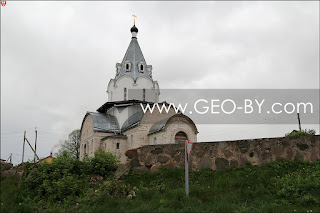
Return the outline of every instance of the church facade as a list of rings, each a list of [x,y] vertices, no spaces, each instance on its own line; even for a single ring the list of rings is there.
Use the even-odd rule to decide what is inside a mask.
[[[158,82],[153,80],[152,75],[152,66],[147,64],[137,40],[138,30],[135,25],[130,29],[132,36],[131,41],[123,59],[121,63],[116,63],[116,77],[110,80],[107,89],[108,101],[98,108],[96,112],[87,112],[82,122],[80,136],[80,160],[87,156],[92,157],[95,151],[101,149],[105,151],[111,152],[120,157],[121,163],[125,163],[127,160],[124,153],[128,150],[146,145],[166,144],[175,143],[183,143],[187,140],[197,143],[197,128],[193,121],[187,116],[180,112],[176,112],[174,108],[170,108],[168,112],[164,111],[160,112],[155,109],[152,113],[149,111],[144,112],[141,106],[151,105],[159,103],[159,99],[160,91]],[[167,104],[163,101],[162,104]]]

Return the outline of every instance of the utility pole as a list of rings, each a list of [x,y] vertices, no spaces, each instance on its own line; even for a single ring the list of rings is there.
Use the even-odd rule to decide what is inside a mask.
[[[38,160],[39,160],[39,158],[35,151],[31,145],[27,138],[25,138],[25,139],[30,147],[31,149],[34,153]]]
[[[301,126],[299,114],[298,112],[297,114],[299,126],[300,133],[301,131]]]
[[[35,147],[34,160],[34,164],[36,161],[36,151],[37,137],[37,130],[35,126]]]
[[[22,164],[24,160],[24,153],[25,145],[26,133],[26,129],[24,132],[23,148],[22,157]]]
[[[22,156],[22,164],[24,160],[24,154],[25,144],[26,140],[31,149],[34,153],[35,157],[34,155],[34,162],[36,161],[36,157],[39,161],[39,158],[35,151],[26,137],[26,130],[24,133],[23,151]],[[37,140],[37,130],[35,130],[36,132],[36,139],[34,140]],[[36,141],[35,142],[36,144]]]

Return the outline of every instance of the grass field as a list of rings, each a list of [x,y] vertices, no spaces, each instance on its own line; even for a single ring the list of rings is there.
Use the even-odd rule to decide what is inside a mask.
[[[232,168],[224,171],[205,170],[190,172],[190,197],[185,199],[184,182],[184,169],[170,169],[155,173],[130,174],[121,180],[110,180],[104,183],[100,182],[91,186],[84,195],[73,200],[59,203],[50,203],[42,202],[34,203],[30,200],[24,200],[20,180],[14,179],[1,179],[1,212],[35,212],[38,208],[38,212],[320,212],[320,162],[312,163],[297,161],[272,162],[263,166],[253,166]],[[131,199],[127,199],[127,191],[134,192],[136,196]]]

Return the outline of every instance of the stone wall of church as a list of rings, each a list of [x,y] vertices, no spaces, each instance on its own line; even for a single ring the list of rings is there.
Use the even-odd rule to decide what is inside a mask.
[[[93,134],[85,139],[81,140],[80,147],[80,159],[84,159],[82,158],[86,155],[85,154],[89,157],[93,157],[95,152],[101,148],[103,148],[101,145],[101,139],[107,136],[113,135],[113,133],[94,132]]]
[[[123,134],[127,136],[128,144],[128,149],[136,148],[142,146],[149,145],[149,140],[148,133],[153,124],[166,118],[175,115],[175,111],[171,108],[169,112],[167,113],[161,113],[157,110],[156,109],[153,113],[147,112],[143,115],[143,117],[140,122],[139,125],[124,132]],[[170,143],[174,143],[174,140],[170,142]]]
[[[307,136],[292,138],[282,137],[284,138],[269,138],[233,141],[213,142],[208,142],[194,143],[190,159],[190,169],[198,169],[209,168],[215,170],[225,169],[234,166],[247,166],[248,164],[257,165],[261,165],[270,162],[285,159],[291,160],[298,159],[314,162],[320,159],[320,135],[314,136]],[[128,157],[127,166],[132,168],[136,171],[157,171],[162,167],[166,168],[183,167],[185,162],[184,148],[184,144],[166,144],[164,145],[150,145],[126,151],[126,156]]]
[[[149,135],[149,145],[166,144],[176,143],[175,142],[175,137],[178,132],[184,132],[187,136],[188,140],[193,142],[197,142],[197,134],[194,129],[192,124],[190,122],[186,122],[186,119],[180,118],[173,118],[166,126],[165,130]]]
[[[102,140],[103,147],[100,148],[107,152],[110,152],[120,157],[120,162],[122,163],[126,162],[127,159],[124,153],[128,149],[127,144],[127,139],[125,138],[109,138],[103,141]]]
[[[93,141],[94,137],[93,124],[92,118],[89,114],[85,119],[84,123],[83,124],[81,133],[80,138],[81,138],[80,149],[80,159],[84,159],[82,158],[86,155],[91,156],[91,154],[93,151]]]
[[[140,147],[145,145],[149,145],[147,143],[147,131],[149,131],[142,126],[140,124],[138,127],[134,128],[132,128],[128,130],[124,133],[127,137],[128,145],[128,149],[130,149]]]
[[[88,115],[85,119],[85,120],[83,124],[80,139],[81,137],[80,148],[80,160],[82,160],[86,154],[89,158],[94,156],[94,152],[101,148],[101,139],[107,136],[113,135],[113,133],[106,133],[93,131],[93,123],[91,115]]]

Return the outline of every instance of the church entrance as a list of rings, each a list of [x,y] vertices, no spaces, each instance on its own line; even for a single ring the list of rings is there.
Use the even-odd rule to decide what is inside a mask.
[[[175,143],[178,144],[184,144],[186,140],[188,140],[187,136],[184,132],[180,131],[175,135]]]

